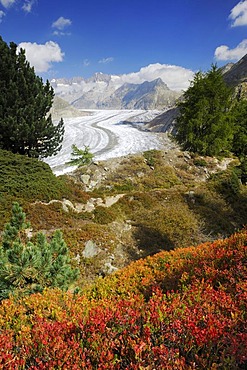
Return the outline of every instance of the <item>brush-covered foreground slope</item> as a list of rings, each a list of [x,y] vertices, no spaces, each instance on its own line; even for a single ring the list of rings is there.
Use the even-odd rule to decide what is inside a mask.
[[[163,252],[133,263],[128,267],[106,278],[98,280],[93,287],[79,294],[68,294],[54,290],[50,290],[18,300],[12,299],[3,301],[0,307],[0,369],[124,369],[173,370],[212,369],[246,369],[247,363],[247,231],[243,230],[227,239],[188,248],[179,249],[169,252]]]
[[[60,177],[55,177],[48,165],[36,160],[0,151],[0,232],[9,219],[13,201],[18,201],[25,211],[32,226],[33,238],[40,229],[48,236],[53,235],[55,229],[60,229],[69,248],[73,262],[81,271],[79,286],[85,285],[100,275],[106,275],[129,264],[131,261],[151,255],[164,249],[168,250],[189,245],[193,245],[227,236],[247,224],[247,188],[239,183],[235,170],[236,161],[229,159],[220,161],[215,158],[192,157],[187,153],[176,149],[162,152],[153,150],[138,154],[95,163],[80,168],[72,174]]]

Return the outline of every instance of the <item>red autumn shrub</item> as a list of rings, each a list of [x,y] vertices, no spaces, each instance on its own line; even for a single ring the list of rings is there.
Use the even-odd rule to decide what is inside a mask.
[[[75,295],[55,290],[47,290],[42,294],[33,295],[17,300],[13,298],[3,301],[0,306],[0,369],[8,370],[23,369],[101,369],[158,370],[227,369],[245,369],[247,364],[247,233],[246,229],[228,239],[195,247],[181,249],[171,252],[162,252],[145,260],[140,260],[119,272],[104,279],[100,279],[92,288],[79,295]]]

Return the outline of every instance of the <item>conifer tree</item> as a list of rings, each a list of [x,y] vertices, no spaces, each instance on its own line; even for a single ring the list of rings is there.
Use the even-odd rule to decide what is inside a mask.
[[[93,158],[93,154],[90,151],[88,146],[85,146],[84,149],[80,149],[74,144],[72,144],[72,154],[71,152],[72,159],[67,163],[73,165],[77,165],[81,166],[90,164],[91,163]]]
[[[184,149],[204,155],[217,155],[227,150],[231,149],[233,134],[233,118],[230,112],[232,101],[232,89],[227,86],[224,81],[220,70],[214,64],[209,72],[205,73],[200,72],[196,73],[193,81],[188,89],[184,94],[184,99],[178,105],[181,113],[177,119],[177,133],[176,138],[179,143],[181,143]]]
[[[232,148],[232,152],[238,157],[240,161],[241,179],[245,185],[247,182],[247,102],[244,98],[240,98],[236,102],[232,111],[232,113],[234,120],[234,135]]]
[[[54,92],[48,81],[44,85],[41,77],[36,76],[33,66],[31,67],[25,56],[25,51],[22,49],[17,53],[17,45],[11,41],[9,47],[0,36],[0,136],[0,148],[8,150],[12,152],[27,155],[30,157],[47,157],[57,153],[61,148],[61,143],[63,139],[64,130],[64,126],[62,118],[57,125],[53,124],[51,117],[49,113],[53,102]]]
[[[22,209],[18,203],[13,203],[12,216],[10,221],[5,227],[2,237],[2,244],[0,247],[0,300],[8,298],[11,293],[16,296],[20,296],[37,292],[41,292],[46,287],[57,287],[66,291],[78,276],[78,270],[72,268],[70,262],[69,251],[62,237],[61,231],[57,230],[49,243],[44,234],[39,233],[35,242],[31,242],[25,231],[29,225],[26,221],[26,216]]]
[[[244,99],[240,99],[242,100],[237,101],[233,108],[234,128],[234,136],[232,149],[233,153],[237,155],[240,159],[243,159],[247,157],[247,101]]]

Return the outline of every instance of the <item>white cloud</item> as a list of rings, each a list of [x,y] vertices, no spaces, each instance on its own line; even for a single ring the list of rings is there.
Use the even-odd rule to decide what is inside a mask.
[[[52,27],[57,29],[61,31],[65,28],[71,25],[72,23],[73,22],[69,19],[63,18],[65,17],[62,17],[58,18],[54,23],[53,21]]]
[[[194,72],[188,69],[179,66],[173,65],[161,64],[157,63],[155,64],[151,64],[145,67],[141,68],[139,72],[136,72],[128,74],[121,75],[122,82],[134,83],[138,83],[136,84],[142,83],[145,81],[151,81],[160,78],[165,82],[170,89],[174,90],[178,90],[178,91],[187,89],[194,75]]]
[[[90,61],[88,59],[84,59],[83,62],[83,66],[87,67],[88,66],[90,65]]]
[[[103,64],[105,64],[113,62],[114,58],[113,57],[110,57],[106,58],[102,58],[102,59],[98,61],[98,63]]]
[[[32,10],[33,5],[36,3],[36,0],[25,0],[24,4],[23,4],[22,8],[25,12],[30,13]]]
[[[2,11],[0,11],[0,24],[2,22],[3,18],[5,15],[6,14]]]
[[[245,1],[241,1],[232,9],[229,17],[232,21],[232,27],[247,25],[247,0],[243,0]]]
[[[36,0],[25,0],[23,3],[22,9],[26,12],[29,13],[31,12],[33,5],[38,1]],[[3,7],[8,8],[15,4],[16,3],[18,3],[18,0],[0,0],[0,5],[1,3]]]
[[[20,48],[25,49],[27,59],[34,68],[36,72],[47,72],[52,66],[52,62],[62,62],[64,54],[61,50],[60,46],[56,43],[52,41],[49,41],[44,44],[40,44],[27,42],[23,42],[18,45],[18,51]]]
[[[64,32],[56,30],[56,31],[53,32],[53,35],[58,36],[69,36],[72,34],[69,32]]]
[[[14,4],[16,1],[17,0],[0,0],[0,4],[1,3],[3,7],[7,8]]]
[[[216,48],[215,53],[215,58],[218,60],[226,61],[229,60],[238,60],[244,56],[246,53],[247,55],[247,39],[244,39],[236,48],[232,49],[231,49],[226,45],[222,45]]]

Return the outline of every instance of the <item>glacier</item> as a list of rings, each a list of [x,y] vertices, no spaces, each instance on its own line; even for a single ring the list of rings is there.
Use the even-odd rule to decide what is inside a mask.
[[[43,160],[48,163],[55,174],[59,175],[73,171],[75,167],[68,164],[71,158],[72,144],[75,144],[78,148],[83,149],[86,145],[94,155],[94,160],[97,161],[128,155],[152,149],[160,149],[172,147],[172,143],[168,137],[164,137],[159,134],[143,130],[143,124],[151,120],[162,112],[155,110],[151,111],[139,110],[90,110],[87,116],[64,118],[65,132],[61,151],[56,155]]]

